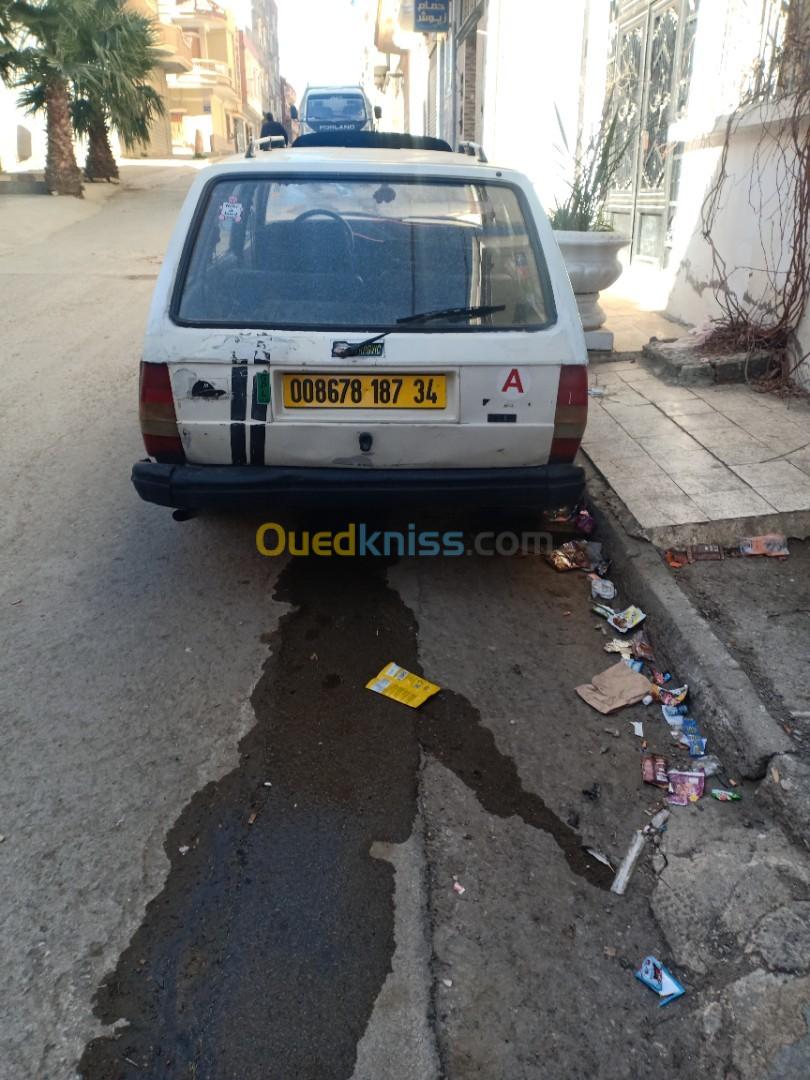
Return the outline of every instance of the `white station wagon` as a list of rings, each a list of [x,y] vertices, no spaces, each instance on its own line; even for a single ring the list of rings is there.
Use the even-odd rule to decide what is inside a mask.
[[[437,140],[403,138],[401,149],[303,146],[215,166],[198,174],[182,209],[153,296],[141,366],[140,418],[148,459],[133,466],[133,483],[144,500],[179,509],[350,499],[459,498],[476,506],[571,506],[582,495],[584,473],[574,462],[587,417],[587,354],[574,296],[550,227],[530,182],[522,174],[455,153]],[[365,141],[396,144],[396,137],[368,134]]]

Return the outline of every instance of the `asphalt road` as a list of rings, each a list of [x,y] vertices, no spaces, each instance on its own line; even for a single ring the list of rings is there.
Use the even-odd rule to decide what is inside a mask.
[[[0,276],[3,292],[2,492],[0,606],[3,627],[0,786],[0,952],[0,1075],[6,1080],[75,1077],[234,1080],[394,1080],[612,1077],[721,1075],[711,1039],[687,1009],[660,1010],[631,973],[646,953],[671,954],[650,907],[653,877],[645,865],[622,901],[606,892],[611,875],[585,848],[597,848],[617,862],[658,795],[639,783],[638,745],[628,718],[602,718],[574,696],[573,687],[610,664],[582,575],[558,575],[539,557],[324,560],[260,558],[255,549],[256,518],[201,516],[181,524],[137,499],[128,479],[131,463],[143,454],[136,417],[138,355],[152,283],[191,170],[140,166],[126,171],[126,189],[91,193],[86,203],[7,197]],[[418,713],[365,691],[365,682],[392,659],[443,687]],[[714,803],[703,813],[701,828],[725,809]]]

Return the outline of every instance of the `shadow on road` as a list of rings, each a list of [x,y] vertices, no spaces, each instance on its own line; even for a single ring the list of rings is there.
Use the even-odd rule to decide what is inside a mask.
[[[276,599],[294,605],[268,640],[271,652],[252,698],[257,724],[241,743],[239,767],[195,795],[168,836],[165,849],[172,865],[163,891],[149,904],[142,926],[97,994],[97,1014],[107,1025],[123,1019],[128,1027],[88,1044],[79,1071],[88,1080],[128,1077],[180,1078],[341,1078],[352,1076],[357,1045],[392,964],[394,869],[368,854],[373,842],[402,843],[409,837],[415,815],[420,751],[434,755],[472,790],[487,811],[505,817],[515,815],[554,838],[571,871],[599,888],[607,888],[613,873],[584,853],[579,836],[521,784],[513,761],[500,753],[476,711],[463,697],[447,689],[416,712],[368,692],[364,683],[390,660],[419,672],[417,624],[410,611],[386,582],[385,559],[291,559],[277,584]]]

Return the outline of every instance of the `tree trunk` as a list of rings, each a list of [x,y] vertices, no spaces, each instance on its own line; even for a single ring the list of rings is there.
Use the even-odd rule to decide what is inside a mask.
[[[50,80],[46,88],[47,148],[45,179],[49,193],[82,197],[82,180],[73,149],[73,132],[70,117],[69,97],[66,81],[56,78]]]
[[[119,172],[110,146],[107,128],[103,115],[95,115],[90,125],[88,151],[85,166],[85,175],[90,181],[119,179]]]

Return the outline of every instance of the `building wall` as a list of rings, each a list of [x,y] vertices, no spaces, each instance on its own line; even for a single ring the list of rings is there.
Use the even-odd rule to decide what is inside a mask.
[[[664,269],[648,268],[647,276],[658,278],[656,290],[668,315],[689,324],[700,325],[722,313],[715,292],[722,282],[713,264],[711,247],[703,237],[703,204],[717,177],[726,129],[726,118],[751,86],[757,58],[768,55],[768,37],[777,35],[783,10],[775,0],[705,0],[699,8],[691,84],[685,116],[669,127],[670,146],[683,147],[668,266]],[[766,316],[774,301],[774,281],[765,268],[776,273],[776,285],[791,256],[790,235],[778,192],[785,187],[785,163],[779,154],[766,150],[755,167],[757,149],[767,131],[775,132],[786,112],[784,105],[764,104],[745,110],[730,139],[727,161],[728,180],[724,189],[721,208],[712,227],[712,239],[729,272],[728,288]],[[806,314],[799,332],[799,356],[810,351],[810,319]],[[798,377],[810,384],[810,365],[804,364]]]
[[[151,126],[149,144],[140,149],[140,156],[146,156],[158,158],[170,158],[172,154],[172,142],[170,113],[167,106],[165,116],[156,118]],[[168,100],[168,88],[166,74],[162,69],[155,69],[150,80],[151,84],[160,95],[165,104]]]
[[[545,206],[550,207],[566,193],[573,166],[572,155],[564,151],[558,114],[573,152],[579,116],[585,0],[569,0],[563,5],[554,5],[553,29],[550,25],[547,5],[526,3],[522,0],[490,0],[486,23],[485,50],[484,106],[481,139],[489,159],[525,172],[533,182]]]
[[[22,112],[16,105],[17,93],[0,82],[0,171],[9,172],[44,169],[46,146],[44,115],[31,116]]]
[[[251,49],[246,48],[244,52],[244,75],[245,79],[244,94],[246,104],[256,115],[260,121],[263,110],[263,68],[258,58],[252,53]]]

